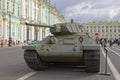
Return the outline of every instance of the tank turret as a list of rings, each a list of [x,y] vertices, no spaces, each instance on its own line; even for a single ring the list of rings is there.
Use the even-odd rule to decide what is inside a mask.
[[[50,28],[50,32],[55,35],[58,35],[63,34],[61,35],[66,34],[73,34],[83,32],[83,28],[82,30],[83,26],[77,23],[72,22],[70,23],[61,23],[55,24],[51,26],[47,25],[35,24],[30,23],[26,23],[26,25],[31,26],[41,27]]]

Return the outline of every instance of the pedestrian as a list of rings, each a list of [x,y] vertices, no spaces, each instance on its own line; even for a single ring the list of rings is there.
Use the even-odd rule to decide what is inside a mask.
[[[117,43],[119,47],[120,43],[120,37],[118,40],[118,43]]]
[[[13,42],[14,47],[15,46],[15,42]]]
[[[1,40],[1,48],[3,48],[3,44],[4,44],[3,40]]]
[[[18,41],[16,39],[16,45],[18,45]]]
[[[113,43],[113,39],[109,39],[109,46],[112,47]]]
[[[30,43],[33,45],[35,44],[34,40]]]
[[[100,46],[103,46],[103,38],[100,38],[99,41]]]
[[[20,42],[18,39],[18,44],[19,46]]]

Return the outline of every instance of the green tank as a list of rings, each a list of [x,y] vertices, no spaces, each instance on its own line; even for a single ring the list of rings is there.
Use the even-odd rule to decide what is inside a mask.
[[[74,63],[79,65],[83,65],[85,69],[85,71],[90,72],[99,72],[100,64],[100,47],[95,41],[87,32],[84,28],[83,26],[78,23],[74,23],[73,21],[69,23],[61,23],[55,24],[52,26],[43,25],[39,24],[26,23],[27,26],[33,26],[38,27],[42,26],[43,27],[50,28],[51,35],[52,34],[53,34],[52,36],[48,36],[41,41],[40,42],[39,44],[32,45],[28,45],[21,47],[25,50],[24,53],[24,58],[26,63],[31,69],[36,70],[42,70],[47,68],[45,67],[49,67],[48,64],[51,63],[65,63],[65,64],[69,63],[74,64]]]

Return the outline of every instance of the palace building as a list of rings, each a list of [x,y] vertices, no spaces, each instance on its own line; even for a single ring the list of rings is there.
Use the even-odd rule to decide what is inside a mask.
[[[99,38],[106,38],[110,39],[111,38],[116,39],[120,38],[120,22],[116,21],[114,22],[93,22],[85,24],[83,24],[86,29],[90,34],[91,32],[94,37],[95,35],[95,33],[98,32],[99,34]]]
[[[23,42],[27,40],[41,40],[45,37],[49,35],[50,35],[49,29],[45,28],[36,28],[33,26],[26,26],[24,23],[24,22],[35,23],[47,25],[52,25],[52,24],[65,22],[64,16],[58,12],[55,6],[50,3],[50,0],[0,0],[0,40],[8,41],[11,38],[14,42],[18,41]]]

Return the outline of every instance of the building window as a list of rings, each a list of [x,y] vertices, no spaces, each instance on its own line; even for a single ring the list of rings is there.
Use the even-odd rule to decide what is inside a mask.
[[[100,26],[97,27],[100,28]]]
[[[120,28],[120,26],[117,27]]]
[[[9,1],[7,1],[7,9],[9,9]]]
[[[112,30],[109,31],[112,32]]]
[[[97,31],[100,32],[100,30]]]
[[[92,29],[91,32],[92,34]]]
[[[20,14],[20,7],[18,5],[18,17]]]
[[[112,28],[112,26],[109,27]]]
[[[104,26],[101,27],[104,28]]]
[[[108,28],[108,26],[105,27]]]
[[[26,10],[26,17],[28,17],[27,11],[28,12],[27,8],[25,8]]]
[[[15,37],[15,29],[13,27],[12,32],[13,35],[11,35]],[[15,27],[15,26],[14,25],[14,27]]]
[[[113,27],[116,28],[116,26]]]
[[[108,32],[108,30],[105,31]]]
[[[116,32],[116,30],[113,31]]]
[[[36,19],[36,8],[34,11],[34,19]]]
[[[105,36],[108,37],[108,35]]]
[[[9,33],[9,24],[7,24],[7,35],[6,33],[7,37]]]
[[[93,27],[96,28],[96,26]]]
[[[15,13],[15,4],[13,4],[13,13]]]
[[[104,30],[101,31],[104,32]]]

